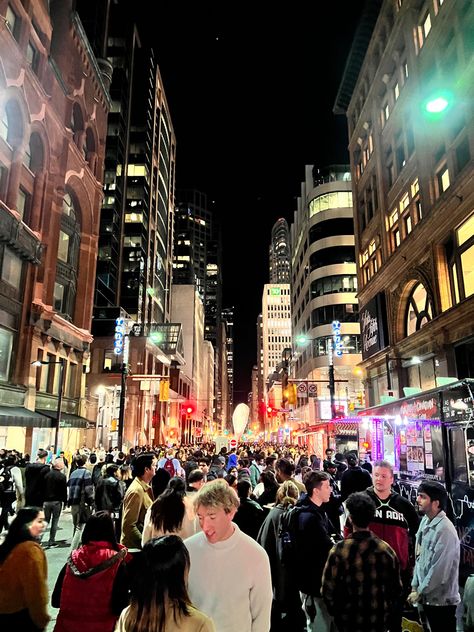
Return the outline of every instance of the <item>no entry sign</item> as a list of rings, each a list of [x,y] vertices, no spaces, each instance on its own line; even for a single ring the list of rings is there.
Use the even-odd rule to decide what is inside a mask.
[[[237,441],[234,437],[233,439],[230,439],[229,444],[230,448],[236,448],[237,446]]]

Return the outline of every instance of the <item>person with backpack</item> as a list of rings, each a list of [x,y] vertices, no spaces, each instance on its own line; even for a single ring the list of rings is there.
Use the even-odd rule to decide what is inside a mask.
[[[289,533],[291,541],[294,542],[292,559],[293,567],[290,571],[293,575],[293,579],[300,592],[301,599],[307,622],[307,632],[332,632],[334,628],[332,619],[321,597],[321,577],[330,551],[333,545],[333,541],[330,536],[331,526],[327,515],[322,506],[329,501],[331,494],[330,476],[326,472],[318,471],[312,471],[305,477],[305,485],[307,496],[301,501],[300,508],[290,526]]]
[[[113,463],[106,466],[105,476],[100,480],[95,492],[95,503],[96,511],[108,511],[117,520],[123,499],[123,495],[119,477],[120,473],[119,466]]]
[[[37,453],[37,463],[27,463],[25,471],[25,502],[27,506],[42,507],[45,499],[45,476],[50,468],[46,463],[48,452],[43,449],[39,449]]]
[[[173,449],[167,449],[165,457],[161,458],[158,463],[158,469],[162,468],[169,473],[170,479],[176,476],[184,476],[185,474],[183,469],[179,461],[175,456],[175,453]]]
[[[22,497],[23,493],[23,486],[21,472],[17,465],[17,457],[13,454],[9,454],[4,460],[0,469],[0,505],[1,509],[0,522],[0,534],[4,529],[8,529],[8,516],[13,514],[13,504],[17,498],[19,490]]]
[[[305,620],[301,606],[299,594],[290,574],[288,565],[284,563],[283,554],[283,539],[286,535],[286,531],[282,527],[283,517],[287,518],[293,511],[299,496],[299,490],[293,482],[288,480],[279,487],[276,497],[276,504],[269,512],[257,535],[257,541],[266,551],[269,557],[273,589],[272,616],[271,632],[282,632],[289,630],[296,632],[302,632],[305,628]]]

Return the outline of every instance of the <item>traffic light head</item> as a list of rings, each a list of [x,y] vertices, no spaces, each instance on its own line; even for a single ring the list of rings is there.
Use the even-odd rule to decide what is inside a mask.
[[[187,419],[191,419],[191,418],[194,414],[196,410],[196,407],[193,402],[184,402],[183,409],[186,415]]]

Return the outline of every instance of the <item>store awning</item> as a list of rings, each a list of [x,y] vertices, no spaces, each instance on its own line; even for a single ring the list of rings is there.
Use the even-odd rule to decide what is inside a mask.
[[[39,412],[30,410],[24,407],[0,406],[0,426],[10,426],[34,428],[49,428],[53,427],[53,423],[50,417]]]
[[[60,428],[81,428],[90,429],[96,427],[96,422],[87,419],[80,416],[76,415],[70,413],[62,412],[60,422]],[[41,409],[41,410],[36,411],[40,414],[50,418],[54,424],[55,420],[56,422],[57,411]]]

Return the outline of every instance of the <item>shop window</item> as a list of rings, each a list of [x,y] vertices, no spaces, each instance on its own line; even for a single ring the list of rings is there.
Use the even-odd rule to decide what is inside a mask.
[[[433,311],[431,301],[425,288],[422,283],[417,283],[413,289],[408,299],[406,323],[406,336],[409,336],[419,330],[433,319]]]

